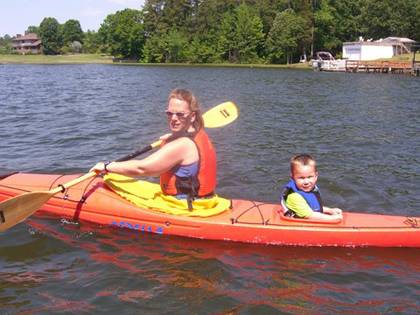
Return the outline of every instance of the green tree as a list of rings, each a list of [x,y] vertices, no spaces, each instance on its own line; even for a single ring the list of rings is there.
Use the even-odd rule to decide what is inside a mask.
[[[165,62],[170,62],[174,63],[187,61],[185,57],[186,53],[185,49],[188,44],[188,40],[186,36],[182,32],[172,29],[164,38],[166,47],[165,54]]]
[[[241,4],[231,12],[226,12],[223,16],[218,41],[219,52],[220,50],[228,61],[233,62],[246,63],[259,62],[259,55],[262,51],[264,41],[263,26],[260,18],[251,7],[245,4]]]
[[[83,43],[84,35],[79,21],[78,20],[70,19],[63,24],[62,31],[62,36],[64,45],[68,45],[76,41]]]
[[[195,37],[191,40],[186,48],[186,57],[189,62],[194,63],[212,63],[223,62],[219,52],[217,50],[217,45],[214,45],[215,40],[212,40],[215,38],[214,35],[208,34],[205,36],[199,36],[199,34],[195,34]]]
[[[362,30],[364,37],[370,37],[376,39],[387,37],[390,35],[390,22],[392,14],[392,9],[387,0],[381,1],[375,1],[367,0],[362,8],[361,21],[363,26]]]
[[[145,47],[145,56],[144,61],[151,62],[156,62],[161,59],[166,60],[169,39],[165,36],[176,29],[176,34],[181,34],[183,40],[187,40],[188,44],[182,52],[182,58],[188,62],[220,62],[226,58],[227,60],[228,51],[221,50],[222,46],[219,42],[219,37],[221,33],[221,26],[223,18],[223,13],[232,12],[238,5],[238,0],[208,0],[204,1],[200,0],[184,0],[180,1],[170,0],[147,0],[143,9],[144,15],[144,22],[147,41]]]
[[[312,55],[314,54],[314,50],[326,50],[334,51],[337,47],[341,46],[341,40],[337,37],[335,17],[334,14],[334,8],[329,5],[327,1],[319,1],[319,6],[316,8],[314,8],[314,17],[313,21],[314,25],[313,34],[313,44]]]
[[[225,13],[232,13],[237,6],[237,0],[207,0],[205,1],[195,1],[199,4],[195,4],[193,12],[194,16],[192,19],[194,26],[194,30],[195,34],[201,35],[212,34],[215,30],[219,30],[221,24],[224,17]]]
[[[165,32],[169,29],[169,25],[163,22],[163,12],[166,5],[166,0],[146,0],[142,11],[144,20],[144,30],[147,38],[152,38],[150,37],[156,36],[156,33],[161,33]]]
[[[238,54],[238,59],[240,63],[251,63],[259,61],[259,55],[262,50],[264,37],[263,30],[263,25],[260,18],[251,7],[245,4],[242,4],[235,9],[235,44]]]
[[[161,63],[165,62],[165,48],[166,50],[164,39],[163,41],[163,36],[159,36],[159,34],[154,34],[148,38],[145,43],[143,53],[143,57],[142,62],[149,63]]]
[[[229,60],[237,62],[235,49],[233,39],[234,33],[234,16],[233,12],[237,5],[237,0],[228,0],[224,1],[218,0],[208,0],[206,1],[196,1],[193,12],[192,24],[194,25],[189,48],[189,59],[195,62],[223,62]]]
[[[262,21],[263,25],[263,33],[267,35],[272,25],[277,13],[286,9],[292,7],[292,1],[286,0],[256,0],[254,1],[247,1],[248,4],[255,8]]]
[[[415,14],[413,18],[415,21],[413,24],[413,28],[412,39],[417,40],[415,41],[420,42],[420,2],[417,2],[415,9]]]
[[[35,26],[29,26],[25,32],[25,34],[32,33],[34,33],[38,35],[39,33],[39,27]]]
[[[220,51],[222,59],[226,60],[230,62],[238,62],[238,52],[235,46],[235,18],[233,14],[229,11],[223,14],[223,18],[221,23],[220,32],[217,43],[218,51]]]
[[[391,35],[394,35],[402,37],[408,37],[412,39],[417,39],[417,35],[420,31],[418,25],[419,27],[420,11],[420,0],[407,0],[405,1],[400,0],[391,2],[392,10],[393,14],[392,15],[391,28]]]
[[[11,54],[12,52],[12,37],[7,34],[3,37],[0,37],[0,54]]]
[[[97,53],[100,51],[101,43],[101,39],[98,33],[98,32],[88,30],[84,35],[84,41],[82,49],[84,53]]]
[[[419,0],[386,0],[380,1],[370,0],[366,0],[362,8],[360,19],[362,27],[362,33],[364,37],[376,39],[392,36],[408,37],[410,36],[415,37],[418,30],[417,26],[419,14],[418,12]]]
[[[152,63],[157,62],[172,63],[183,62],[188,61],[186,57],[187,55],[187,50],[188,40],[185,35],[181,32],[174,29],[165,34],[157,34],[153,36],[147,40],[144,49],[144,55],[143,62],[150,62]]]
[[[201,1],[187,0],[147,0],[143,8],[145,32],[149,34],[157,32],[160,33],[168,32],[172,29],[176,29],[182,32],[187,30],[194,33],[192,20],[194,15],[193,12],[197,9],[198,5]]]
[[[335,0],[331,2],[331,12],[332,12],[335,25],[331,32],[332,32],[331,36],[335,36],[341,43],[346,41],[356,41],[361,34],[360,16],[361,14],[361,9],[365,0]],[[335,50],[336,52],[341,49],[341,44]]]
[[[164,24],[170,25],[172,29],[175,28],[183,31],[187,29],[192,31],[192,23],[193,1],[189,0],[167,0],[164,6],[162,14],[162,19]]]
[[[119,58],[138,59],[142,58],[145,39],[143,20],[143,15],[140,10],[126,9],[122,11],[118,11],[114,14],[108,15],[98,31],[105,51]]]
[[[293,61],[293,56],[299,46],[301,40],[307,36],[306,27],[305,28],[306,21],[300,16],[295,13],[293,9],[288,9],[278,13],[274,21],[267,38],[266,44],[270,60],[275,63],[285,61],[289,64]]]
[[[60,32],[60,26],[58,22],[55,18],[49,17],[48,18],[44,18],[39,27],[39,35],[41,38],[43,46],[43,53],[47,55],[53,55],[58,54],[60,49],[62,45],[62,38]]]

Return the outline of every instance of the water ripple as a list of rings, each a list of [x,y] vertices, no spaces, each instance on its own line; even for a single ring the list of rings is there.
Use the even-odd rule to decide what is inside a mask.
[[[218,193],[224,196],[276,202],[282,185],[289,177],[289,159],[294,153],[307,152],[316,155],[320,172],[320,184],[326,204],[357,211],[410,215],[418,215],[420,176],[420,115],[418,110],[420,82],[417,78],[389,75],[367,75],[264,69],[134,67],[99,65],[0,65],[0,172],[19,171],[62,173],[85,172],[97,161],[119,158],[154,141],[167,129],[163,113],[168,92],[177,86],[190,88],[197,94],[205,110],[230,99],[239,105],[240,116],[236,122],[224,128],[209,130],[218,152]],[[0,303],[4,314],[81,313],[101,313],[196,314],[317,313],[392,313],[411,314],[418,310],[419,250],[395,249],[366,249],[284,248],[182,239],[112,230],[87,224],[79,224],[40,217],[29,220],[30,225],[22,224],[0,236]]]

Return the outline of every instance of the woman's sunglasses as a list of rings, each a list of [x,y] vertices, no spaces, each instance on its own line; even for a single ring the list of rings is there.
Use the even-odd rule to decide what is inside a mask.
[[[189,114],[190,116],[191,112],[185,113],[187,112],[177,112],[165,111],[166,114],[168,119],[172,118],[174,114],[179,119],[185,119]]]

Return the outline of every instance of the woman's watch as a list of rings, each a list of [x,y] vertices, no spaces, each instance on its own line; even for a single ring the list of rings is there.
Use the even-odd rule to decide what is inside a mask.
[[[107,166],[111,163],[113,163],[111,161],[107,161],[105,162],[104,163],[104,169],[105,173],[108,173],[109,171],[107,168]]]

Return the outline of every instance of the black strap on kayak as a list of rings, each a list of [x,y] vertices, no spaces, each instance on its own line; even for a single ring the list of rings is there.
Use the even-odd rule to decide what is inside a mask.
[[[259,214],[260,214],[261,219],[261,223],[254,223],[256,224],[260,224],[267,225],[269,220],[266,220],[260,208],[260,206],[265,205],[265,203],[261,202],[258,203],[254,201],[252,201],[252,206],[251,206],[247,209],[246,209],[240,214],[235,218],[231,218],[231,222],[232,224],[239,223],[251,223],[249,222],[243,222],[239,221],[240,217],[241,217],[247,213],[247,212],[252,210],[253,209],[257,209]]]
[[[191,211],[193,211],[193,206],[192,201],[193,203],[193,197],[189,196],[188,195],[187,200],[188,210]]]
[[[2,224],[6,222],[3,211],[0,211],[0,218],[1,222],[0,223]]]

